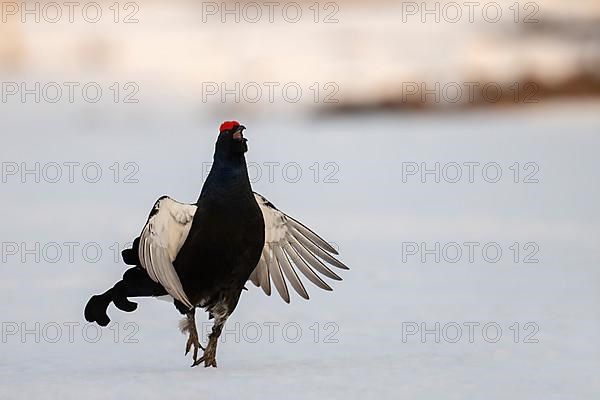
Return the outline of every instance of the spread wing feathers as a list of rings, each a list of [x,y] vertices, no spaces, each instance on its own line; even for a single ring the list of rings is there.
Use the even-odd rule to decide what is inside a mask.
[[[178,275],[174,267],[173,262],[184,243],[188,235],[197,206],[180,203],[164,195],[156,202],[144,227],[140,236],[139,255],[140,262],[154,281],[161,284],[170,295],[188,307],[193,307],[184,291]]]
[[[265,245],[259,262],[249,278],[256,286],[260,286],[267,295],[271,295],[271,281],[283,299],[289,303],[290,299],[287,283],[303,298],[308,299],[308,294],[299,276],[298,271],[316,286],[325,290],[333,290],[316,272],[335,280],[342,280],[325,263],[343,269],[349,269],[345,265],[331,255],[339,254],[332,246],[303,224],[282,212],[260,194],[254,193],[257,202],[263,214],[265,225]]]

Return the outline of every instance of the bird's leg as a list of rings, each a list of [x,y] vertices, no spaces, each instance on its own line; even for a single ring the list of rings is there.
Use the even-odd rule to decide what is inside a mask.
[[[182,333],[188,333],[189,335],[188,340],[186,344],[186,350],[185,355],[188,354],[192,346],[194,346],[193,359],[195,364],[197,360],[198,348],[205,350],[199,341],[197,329],[195,321],[195,307],[186,314],[186,319],[182,320],[180,326]]]
[[[203,362],[205,367],[217,367],[216,356],[216,352],[218,340],[222,331],[224,324],[227,318],[226,316],[216,316],[214,325],[213,325],[211,334],[209,336],[209,341],[207,346],[202,357],[195,361],[192,367],[198,365]]]

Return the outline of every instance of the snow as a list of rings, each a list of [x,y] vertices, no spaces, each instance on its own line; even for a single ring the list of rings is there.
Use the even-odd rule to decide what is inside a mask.
[[[185,338],[176,328],[180,315],[169,303],[142,298],[137,311],[128,315],[111,307],[112,329],[86,327],[82,309],[90,295],[101,292],[117,281],[126,267],[113,259],[112,243],[124,244],[138,234],[155,199],[165,193],[180,201],[194,201],[201,187],[203,163],[210,162],[218,124],[229,115],[196,115],[196,108],[107,108],[107,117],[85,127],[80,108],[52,112],[41,108],[34,119],[27,118],[16,105],[6,105],[3,120],[6,130],[0,154],[3,162],[99,162],[104,175],[93,185],[76,175],[75,182],[41,183],[11,175],[2,184],[3,225],[0,242],[35,247],[57,242],[64,252],[55,264],[43,253],[38,263],[20,247],[15,256],[3,252],[0,360],[0,399],[32,398],[97,399],[114,398],[295,398],[594,399],[600,390],[596,372],[600,366],[598,303],[600,281],[598,156],[600,117],[597,104],[559,103],[514,109],[473,111],[459,114],[369,114],[308,119],[286,115],[275,118],[235,116],[246,125],[250,149],[248,159],[262,167],[262,176],[253,187],[284,211],[300,220],[337,245],[350,271],[339,271],[344,280],[333,284],[332,294],[309,286],[310,302],[295,296],[289,306],[274,295],[269,298],[249,283],[237,309],[226,325],[225,342],[218,345],[218,369],[190,368],[191,357],[184,357]],[[421,183],[417,177],[402,183],[402,162],[462,162],[499,163],[504,175],[500,182]],[[504,251],[500,262],[490,263],[477,256],[475,262],[421,262],[417,255],[402,259],[402,242],[462,242],[498,243]],[[303,175],[297,183],[287,182],[278,171],[270,183],[264,162],[299,163]],[[515,163],[536,162],[538,183],[514,183],[509,167]],[[136,162],[138,183],[114,183],[110,167],[114,163]],[[536,242],[538,264],[515,263],[509,245]],[[412,322],[432,330],[436,322],[448,328],[438,344],[431,333],[423,344],[419,335],[402,336]],[[482,337],[481,327],[493,322],[502,328],[502,337],[494,344]],[[80,249],[95,242],[103,252],[98,262],[86,261]],[[326,162],[336,163],[338,183],[324,183]],[[528,321],[538,326],[537,343],[524,343]],[[463,338],[451,344],[450,322],[462,326]],[[72,241],[81,243],[70,260],[62,243]],[[464,323],[480,323],[470,344]],[[314,162],[319,162],[319,183],[314,183]],[[516,344],[512,327],[517,321],[520,335]],[[207,330],[206,316],[199,312],[198,321]],[[35,331],[22,338],[23,328]],[[69,338],[68,324],[73,325],[73,338]],[[294,343],[298,326],[303,332]],[[55,342],[57,325],[62,334]],[[269,339],[269,324],[275,328]]]

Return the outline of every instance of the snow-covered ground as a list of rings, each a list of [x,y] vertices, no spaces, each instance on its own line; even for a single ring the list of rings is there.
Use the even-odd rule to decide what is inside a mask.
[[[113,255],[139,232],[156,197],[166,193],[181,201],[194,201],[201,187],[204,167],[211,159],[218,124],[232,115],[198,115],[195,107],[75,107],[69,110],[37,105],[3,105],[2,184],[2,247],[0,374],[0,399],[212,398],[537,399],[594,399],[600,391],[598,337],[600,333],[600,250],[599,175],[600,116],[597,103],[557,103],[521,108],[440,114],[374,114],[313,118],[238,116],[247,128],[256,189],[283,210],[300,219],[339,247],[342,260],[351,268],[330,294],[309,287],[311,301],[294,297],[290,305],[249,285],[225,332],[218,354],[219,369],[189,368],[191,361],[184,353],[185,338],[178,330],[179,313],[168,303],[145,298],[136,312],[128,315],[110,307],[111,327],[100,330],[86,325],[82,314],[86,300],[116,282],[125,268]],[[440,162],[440,184],[433,175],[406,175],[414,166],[432,168]],[[441,252],[411,255],[416,247],[433,249],[438,241]],[[20,176],[23,164],[30,169],[39,161],[40,172]],[[476,242],[473,263],[469,261],[466,242]],[[80,162],[75,168],[71,184],[65,162]],[[470,184],[466,163],[475,162],[473,177]],[[503,173],[498,183],[488,183],[499,169]],[[463,178],[451,184],[458,164]],[[492,263],[497,247],[503,251],[499,261]],[[95,180],[97,167],[103,172],[97,183],[86,182]],[[453,264],[457,246],[464,252]],[[82,175],[83,164],[94,164]],[[63,177],[56,184],[56,167]],[[203,313],[197,319],[207,327]],[[267,165],[274,165],[272,180]],[[431,331],[422,338],[422,327]],[[20,172],[10,174],[16,164]]]

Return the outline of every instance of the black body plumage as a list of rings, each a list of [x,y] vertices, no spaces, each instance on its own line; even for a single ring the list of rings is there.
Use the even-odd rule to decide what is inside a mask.
[[[211,310],[215,305],[224,302],[229,314],[233,311],[246,281],[258,263],[264,243],[264,223],[262,214],[251,189],[244,152],[246,148],[245,142],[234,142],[221,137],[217,142],[213,165],[197,201],[197,209],[189,234],[174,263],[175,268],[192,303]]]

